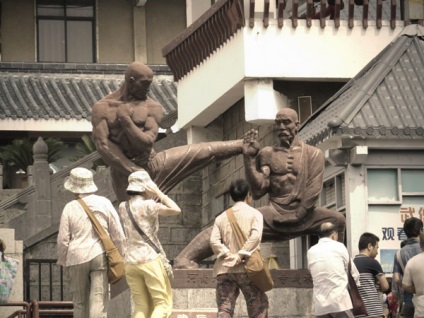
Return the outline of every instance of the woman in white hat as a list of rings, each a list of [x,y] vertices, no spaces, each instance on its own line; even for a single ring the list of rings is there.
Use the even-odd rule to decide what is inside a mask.
[[[150,317],[155,318],[164,318],[169,317],[172,311],[172,292],[169,278],[164,266],[163,260],[166,264],[166,257],[157,235],[159,227],[158,216],[171,216],[179,214],[181,210],[175,202],[163,193],[151,179],[146,171],[138,171],[131,174],[128,179],[129,183],[127,189],[130,199],[121,203],[119,207],[119,212],[128,241],[128,247],[124,260],[126,264],[125,269],[127,282],[131,290],[132,298],[135,305],[134,312],[134,318]]]
[[[69,286],[73,301],[75,318],[100,318],[107,317],[107,308],[109,297],[108,290],[107,261],[104,249],[100,238],[94,229],[88,215],[77,199],[66,204],[61,217],[57,242],[58,264],[64,266],[69,277]],[[91,170],[79,167],[71,170],[69,178],[65,179],[64,188],[74,193],[76,198],[81,198],[91,210],[110,237],[122,255],[125,251],[125,236],[116,211],[108,198],[93,194],[97,191]]]

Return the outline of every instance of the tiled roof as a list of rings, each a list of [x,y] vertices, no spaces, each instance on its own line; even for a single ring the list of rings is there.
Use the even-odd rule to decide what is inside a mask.
[[[0,63],[0,120],[7,118],[12,120],[25,119],[84,119],[91,120],[91,109],[93,104],[119,87],[122,83],[127,65],[110,65],[102,68],[93,63],[91,68],[83,67],[77,68],[77,64],[51,64],[47,67],[42,63],[29,64],[25,63]],[[168,75],[164,74],[156,75],[153,82],[148,96],[160,103],[164,108],[166,117],[161,128],[169,128],[175,123],[177,116],[177,88],[172,76],[168,70]]]
[[[354,78],[345,85],[304,123],[299,132],[299,136],[309,144],[316,145],[335,135],[351,137],[390,139],[424,139],[424,27],[417,25],[410,25]]]

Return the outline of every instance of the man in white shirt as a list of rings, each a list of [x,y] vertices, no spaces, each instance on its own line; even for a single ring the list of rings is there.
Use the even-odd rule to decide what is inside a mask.
[[[411,258],[407,263],[402,281],[402,286],[404,290],[414,295],[412,301],[415,307],[414,318],[424,317],[424,256],[424,235],[421,229],[420,240],[420,245],[422,252]]]
[[[338,239],[337,224],[330,222],[325,222],[320,227],[320,238],[318,243],[310,248],[307,253],[308,265],[313,281],[313,288],[315,311],[316,317],[323,318],[353,318],[352,305],[348,290],[348,278],[347,274],[348,268],[348,262],[351,262],[352,275],[359,286],[359,274],[354,264],[350,259],[349,254],[343,243],[337,241]]]

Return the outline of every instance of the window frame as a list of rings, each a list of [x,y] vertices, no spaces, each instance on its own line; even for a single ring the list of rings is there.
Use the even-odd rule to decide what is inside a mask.
[[[97,9],[96,4],[96,0],[91,0],[93,9],[93,16],[90,17],[67,15],[67,7],[71,0],[60,0],[63,10],[63,16],[53,16],[39,15],[38,12],[39,0],[37,0],[35,6],[36,33],[36,38],[37,62],[42,63],[96,63],[97,50],[96,43],[96,13]],[[63,21],[64,25],[64,29],[65,53],[64,61],[40,61],[40,32],[39,28],[40,20],[45,21]],[[68,37],[67,30],[68,27],[67,22],[70,21],[74,21],[91,22],[92,30],[92,54],[90,62],[69,62],[68,51],[68,45],[69,45],[67,37]],[[58,1],[52,1],[52,5],[53,4]]]
[[[423,196],[424,192],[404,192],[402,186],[402,171],[409,170],[420,170],[424,171],[423,167],[393,167],[389,166],[385,167],[378,167],[370,166],[366,168],[366,175],[365,180],[367,196],[367,202],[369,206],[386,205],[399,205],[399,206],[403,204],[403,197]],[[368,196],[369,192],[368,190],[369,182],[368,178],[369,170],[396,170],[397,180],[397,194],[398,200],[390,201],[370,201]]]

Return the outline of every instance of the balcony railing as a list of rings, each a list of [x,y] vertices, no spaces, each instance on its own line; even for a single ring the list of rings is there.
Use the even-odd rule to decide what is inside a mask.
[[[404,20],[404,0],[334,0],[334,4],[331,8],[331,15],[329,20],[329,8],[327,0],[262,0],[264,5],[261,11],[255,10],[259,2],[254,0],[219,0],[197,20],[171,42],[163,48],[162,53],[174,75],[175,81],[179,80],[197,66],[228,40],[240,29],[247,24],[251,29],[257,20],[258,14],[262,16],[262,23],[265,28],[269,26],[270,19],[276,19],[279,29],[284,26],[285,21],[290,21],[291,27],[296,29],[299,20],[306,20],[307,27],[313,27],[312,19],[318,19],[320,28],[325,28],[327,24],[332,23],[335,28],[340,28],[340,20],[347,20],[348,28],[354,28],[354,20],[361,20],[363,29],[368,28],[368,22],[375,19],[377,29],[381,28],[384,20],[390,21],[390,28],[395,29],[397,21]],[[355,5],[355,1],[362,1],[361,6]],[[275,15],[271,8],[271,4],[275,6]],[[244,8],[247,3],[249,8]]]

